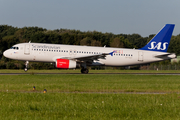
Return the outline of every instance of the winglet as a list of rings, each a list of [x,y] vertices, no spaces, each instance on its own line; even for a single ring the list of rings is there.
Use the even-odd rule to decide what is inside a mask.
[[[154,36],[148,44],[142,48],[141,49],[141,50],[156,51],[163,52],[167,52],[168,47],[169,45],[173,30],[175,25],[173,24],[167,24],[155,35],[157,36]]]

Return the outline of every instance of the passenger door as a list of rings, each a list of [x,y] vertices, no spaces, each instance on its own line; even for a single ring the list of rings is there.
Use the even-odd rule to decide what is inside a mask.
[[[143,52],[142,51],[138,51],[138,61],[143,61]]]
[[[30,44],[25,44],[24,54],[26,55],[30,55]]]

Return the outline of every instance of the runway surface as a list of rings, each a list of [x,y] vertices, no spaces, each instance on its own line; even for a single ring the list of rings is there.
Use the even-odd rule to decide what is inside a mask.
[[[113,74],[126,75],[124,74],[132,75],[130,74],[137,75],[180,75],[180,73],[89,73],[86,75],[91,74],[109,74],[109,75]],[[81,75],[81,73],[32,73],[28,72],[30,73],[26,72],[24,73],[0,73],[0,75],[51,75],[55,74],[53,75],[57,74],[55,75],[62,74],[75,74],[79,75],[77,74]]]

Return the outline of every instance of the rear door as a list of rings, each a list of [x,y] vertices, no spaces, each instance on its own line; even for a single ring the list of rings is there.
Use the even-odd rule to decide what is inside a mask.
[[[143,61],[143,51],[139,51],[138,54],[138,61]]]

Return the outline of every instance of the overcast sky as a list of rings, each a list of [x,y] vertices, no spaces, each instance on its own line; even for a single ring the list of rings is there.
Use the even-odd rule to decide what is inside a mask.
[[[180,34],[180,0],[0,0],[0,26],[5,24],[21,28],[27,26],[36,26],[52,30],[57,29],[63,28],[72,29],[83,31],[90,31],[109,32],[116,34],[120,34],[121,33],[126,34],[130,34],[137,33],[144,37],[146,37],[151,34],[155,34],[167,23],[176,25],[174,31],[173,35],[177,35]]]

